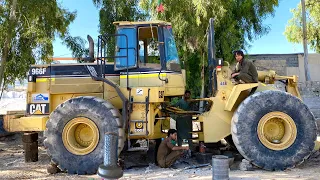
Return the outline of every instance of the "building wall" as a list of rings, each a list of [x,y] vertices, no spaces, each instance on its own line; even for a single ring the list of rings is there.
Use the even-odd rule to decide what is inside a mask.
[[[303,53],[299,53],[295,54],[267,54],[249,55],[247,59],[252,60],[257,67],[258,70],[267,70],[271,69],[276,71],[278,75],[297,75],[299,78],[299,82],[304,82],[306,81],[304,68],[304,58]],[[312,81],[320,81],[320,54],[309,54],[308,59],[309,69],[311,80]]]
[[[320,81],[311,81],[307,82],[299,83],[299,91],[301,92],[303,100],[307,105],[313,113],[317,119],[320,119]]]

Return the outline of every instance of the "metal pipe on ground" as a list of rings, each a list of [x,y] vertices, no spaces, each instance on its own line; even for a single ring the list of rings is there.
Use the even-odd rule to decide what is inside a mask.
[[[117,164],[118,156],[118,134],[109,132],[107,132],[106,134],[105,132],[104,153],[104,163],[100,165],[98,170],[97,175],[103,178],[112,179],[118,179],[122,177],[123,175],[123,171],[121,167]]]
[[[219,155],[217,155],[212,157],[212,180],[229,180],[229,170],[230,172],[229,165],[229,160],[227,156]]]

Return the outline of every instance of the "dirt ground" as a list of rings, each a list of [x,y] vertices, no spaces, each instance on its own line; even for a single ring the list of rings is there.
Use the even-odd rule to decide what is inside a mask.
[[[103,179],[95,175],[87,176],[69,175],[66,173],[58,173],[54,175],[47,174],[46,168],[50,161],[42,144],[39,144],[39,162],[25,163],[24,160],[23,148],[21,140],[21,136],[18,134],[16,135],[4,138],[0,138],[0,179],[8,180],[9,179],[51,179],[84,179],[88,180],[93,179]],[[289,170],[277,172],[270,172],[261,170],[256,168],[252,171],[241,171],[237,169],[237,165],[241,162],[235,162],[230,172],[230,179],[235,180],[244,179],[242,180],[279,179],[287,180],[292,179],[320,179],[320,153],[317,152],[305,162],[296,168]],[[177,169],[162,169],[150,163],[148,167],[132,168],[124,171],[124,176],[120,179],[184,179],[212,179],[212,173],[211,166],[194,169],[184,169],[184,167],[188,167],[190,165],[178,164]]]

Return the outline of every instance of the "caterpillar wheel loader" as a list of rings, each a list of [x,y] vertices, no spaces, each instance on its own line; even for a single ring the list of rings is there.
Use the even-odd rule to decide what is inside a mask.
[[[45,139],[44,144],[51,159],[62,170],[72,174],[96,174],[99,165],[103,163],[104,132],[114,132],[118,134],[118,155],[123,151],[139,151],[148,150],[149,140],[156,140],[166,137],[166,133],[170,126],[170,114],[188,114],[193,116],[194,121],[200,123],[201,127],[196,133],[199,141],[207,144],[216,143],[226,138],[233,141],[234,145],[244,158],[257,166],[267,170],[282,170],[293,167],[302,162],[308,157],[315,146],[316,130],[315,118],[308,108],[302,101],[297,86],[297,76],[279,76],[273,71],[259,71],[259,83],[233,84],[231,80],[231,69],[229,64],[221,59],[217,60],[215,56],[214,33],[213,19],[209,21],[208,36],[208,52],[209,90],[204,98],[191,100],[196,103],[203,104],[204,108],[187,112],[169,105],[173,97],[180,97],[185,93],[186,81],[185,71],[181,67],[176,47],[171,24],[163,21],[137,22],[114,22],[116,29],[115,34],[105,34],[98,36],[97,58],[94,58],[93,39],[88,35],[90,46],[90,54],[85,63],[32,65],[28,73],[27,108],[26,113],[8,112],[4,121],[5,129],[10,132],[44,132]],[[114,38],[115,45],[115,53],[112,57],[106,55],[108,46],[107,42],[108,38]],[[274,84],[277,80],[285,82],[287,92],[277,90],[267,84]],[[137,147],[132,144],[139,140],[146,140]]]

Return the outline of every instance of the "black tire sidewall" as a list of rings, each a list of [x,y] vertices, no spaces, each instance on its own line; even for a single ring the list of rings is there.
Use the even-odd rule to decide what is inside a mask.
[[[68,101],[59,106],[50,116],[50,119],[47,124],[47,129],[45,135],[50,143],[49,148],[50,154],[54,163],[58,158],[59,160],[58,166],[63,170],[68,170],[68,173],[89,174],[95,173],[99,165],[103,163],[104,147],[104,136],[105,132],[113,132],[118,133],[117,123],[113,114],[110,109],[108,109],[102,103],[97,101],[97,98],[79,97],[80,98],[75,98]],[[85,117],[93,121],[99,130],[99,141],[96,147],[93,151],[86,155],[76,155],[68,151],[64,145],[62,139],[62,133],[65,126],[68,122],[77,117]]]
[[[316,128],[314,116],[306,105],[299,99],[285,92],[268,90],[268,91],[259,92],[249,97],[241,104],[237,110],[234,118],[237,118],[237,123],[233,119],[232,126],[232,135],[237,137],[237,141],[236,145],[240,153],[254,164],[265,169],[272,170],[282,170],[297,164],[304,160],[306,156],[310,154],[314,147],[314,142],[316,138]],[[294,143],[288,148],[284,150],[275,151],[264,146],[260,141],[257,134],[257,127],[260,120],[264,115],[270,112],[273,112],[278,111],[288,114],[295,122],[297,129],[297,136]],[[236,128],[236,134],[234,131]]]

